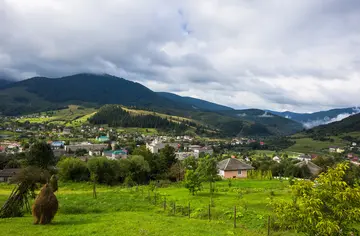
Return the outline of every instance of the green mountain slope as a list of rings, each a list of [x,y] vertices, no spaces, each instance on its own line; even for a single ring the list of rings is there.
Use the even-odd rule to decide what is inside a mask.
[[[37,77],[15,83],[9,84],[0,89],[0,97],[5,101],[0,108],[0,112],[10,115],[15,115],[27,112],[36,112],[42,107],[43,109],[48,108],[50,103],[53,109],[58,106],[63,106],[67,104],[120,104],[128,106],[134,106],[151,108],[152,107],[159,109],[179,109],[186,108],[184,104],[179,104],[160,96],[143,85],[120,78],[108,75],[80,74],[54,79],[42,77]]]
[[[270,133],[277,135],[287,135],[295,133],[303,129],[302,124],[292,120],[276,115],[269,113],[269,112],[257,109],[246,109],[244,110],[237,110],[223,111],[219,113],[221,114],[229,116],[248,121],[248,122],[252,122],[258,125],[261,125],[267,128]]]
[[[360,132],[360,114],[356,114],[337,122],[334,122],[329,124],[316,127],[307,131],[307,133],[316,133],[317,135],[330,136],[335,136],[353,132]]]
[[[172,93],[162,92],[158,92],[159,95],[173,101],[179,103],[177,104],[182,104],[191,105],[192,108],[196,110],[197,109],[201,109],[203,110],[214,111],[233,110],[233,108],[225,106],[210,102],[200,99],[189,97],[185,97],[177,95]]]
[[[321,111],[312,113],[298,113],[286,111],[284,112],[268,111],[273,114],[274,114],[294,120],[298,122],[304,123],[316,121],[324,121],[325,124],[325,122],[335,118],[339,115],[342,114],[350,114],[354,113],[355,109],[356,108],[340,108],[336,109],[333,109],[325,111]]]
[[[201,122],[202,126],[198,129],[207,128],[214,130],[218,130],[222,136],[257,136],[286,135],[294,133],[302,129],[301,125],[293,121],[273,115],[270,117],[262,116],[265,112],[261,110],[234,110],[230,108],[198,99],[190,98],[184,98],[176,95],[172,95],[154,92],[143,85],[110,75],[79,74],[55,79],[41,77],[37,77],[26,80],[5,85],[0,90],[0,113],[6,115],[15,115],[26,114],[43,111],[60,109],[72,104],[87,107],[98,107],[108,104],[120,104],[129,107],[133,107],[151,112],[159,112],[165,115],[172,115],[190,119]],[[173,97],[170,99],[166,97]]]

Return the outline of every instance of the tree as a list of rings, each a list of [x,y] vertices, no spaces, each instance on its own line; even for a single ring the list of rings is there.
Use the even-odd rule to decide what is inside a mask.
[[[218,178],[219,180],[217,164],[217,160],[209,155],[206,156],[200,159],[197,169],[197,171],[200,175],[203,181],[206,181],[210,183],[210,193],[214,192],[213,191],[213,184]]]
[[[61,180],[68,181],[88,181],[90,176],[90,173],[85,162],[77,158],[64,158],[58,162],[57,166],[59,170],[59,176]]]
[[[88,163],[88,168],[90,172],[91,179],[95,182],[100,183],[104,183],[109,185],[113,184],[118,181],[119,173],[120,175],[120,169],[119,162],[115,160],[110,160],[104,157],[99,157],[101,158],[93,158],[89,159]]]
[[[160,156],[162,160],[163,161],[166,168],[168,169],[177,161],[175,153],[175,148],[171,147],[173,146],[166,145],[163,149],[160,150]]]
[[[333,168],[329,168],[327,172],[322,174],[316,179],[315,183],[311,181],[300,181],[292,186],[292,190],[293,202],[276,202],[272,203],[276,219],[276,224],[283,229],[293,229],[299,232],[302,232],[308,235],[348,235],[352,232],[358,231],[353,228],[356,223],[360,222],[360,186],[350,187],[343,179],[349,166],[348,163],[341,163]]]
[[[16,160],[11,160],[6,164],[5,168],[21,168],[21,164],[20,161]]]
[[[192,170],[186,170],[185,177],[185,187],[189,190],[192,195],[194,195],[199,191],[201,190],[202,185],[200,175],[196,171]]]
[[[50,145],[44,142],[37,142],[33,144],[32,144],[29,151],[27,155],[28,163],[30,165],[39,167],[43,169],[47,169],[48,167],[53,166],[56,164],[56,159]]]
[[[75,155],[78,156],[83,156],[89,152],[85,149],[78,149],[75,151]]]
[[[194,156],[191,156],[187,157],[184,161],[184,167],[188,170],[196,170],[198,165],[197,161]]]
[[[142,156],[147,163],[148,163],[150,170],[148,174],[149,174],[150,179],[154,180],[156,179],[163,178],[167,169],[165,165],[165,162],[161,159],[160,155],[151,153],[145,146],[141,146],[134,149],[132,153],[133,156]]]
[[[128,172],[127,176],[130,176],[132,180],[139,184],[141,184],[145,183],[148,179],[148,175],[150,171],[150,168],[148,162],[141,156],[132,156],[125,161],[128,161]]]
[[[171,180],[181,181],[184,177],[184,173],[185,171],[184,166],[182,162],[178,161],[170,167],[168,175]]]

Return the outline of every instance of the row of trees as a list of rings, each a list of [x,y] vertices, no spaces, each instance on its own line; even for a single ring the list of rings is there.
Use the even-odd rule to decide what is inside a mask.
[[[145,184],[152,180],[159,180],[163,179],[174,180],[181,180],[184,174],[182,164],[176,160],[175,151],[173,147],[167,146],[161,150],[159,154],[153,154],[147,150],[143,145],[134,149],[131,156],[127,159],[111,160],[102,157],[96,158],[92,158],[85,162],[77,158],[65,158],[60,160],[57,165],[59,171],[59,175],[62,180],[69,181],[83,181],[94,180],[99,183],[109,184],[110,185],[118,183],[125,183],[129,185],[138,184]]]

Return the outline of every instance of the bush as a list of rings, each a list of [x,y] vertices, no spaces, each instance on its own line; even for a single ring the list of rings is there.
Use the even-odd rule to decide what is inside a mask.
[[[86,163],[79,159],[75,158],[66,158],[61,160],[60,160],[57,165],[59,169],[59,176],[61,180],[68,181],[88,181],[90,176],[90,174],[89,170],[86,165]]]

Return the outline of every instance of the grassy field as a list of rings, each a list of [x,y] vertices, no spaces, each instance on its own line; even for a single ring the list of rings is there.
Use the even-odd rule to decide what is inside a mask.
[[[188,121],[196,123],[200,123],[198,121],[191,119],[183,117],[176,116],[170,115],[165,114],[151,111],[140,110],[127,108],[126,107],[122,107],[123,109],[131,114],[136,115],[153,115],[158,116],[162,118],[166,118],[174,122]]]
[[[0,235],[23,235],[33,235],[37,234],[50,235],[266,235],[266,228],[267,216],[272,212],[268,205],[271,197],[275,200],[280,199],[290,200],[287,187],[287,182],[281,182],[277,180],[266,181],[252,180],[232,180],[230,187],[228,181],[216,182],[216,191],[211,199],[209,193],[208,184],[204,185],[203,191],[194,196],[190,195],[187,189],[183,188],[181,184],[173,185],[151,191],[146,186],[129,188],[100,186],[97,187],[97,199],[92,198],[92,185],[88,183],[60,183],[59,190],[56,194],[60,204],[59,211],[52,224],[44,226],[32,225],[32,217],[28,214],[23,218],[0,219],[1,230]],[[12,189],[13,185],[0,184],[0,204],[4,203]],[[233,228],[233,211],[235,205],[237,209],[237,228]],[[272,235],[298,235],[290,232],[272,232]],[[211,221],[207,218],[210,203]],[[188,215],[189,202],[191,210],[190,219]],[[164,210],[164,202],[166,202],[166,210]],[[175,201],[175,215],[173,210]]]
[[[303,153],[309,153],[320,154],[326,152],[327,152],[328,148],[332,146],[337,146],[342,147],[346,146],[346,142],[336,137],[332,137],[334,140],[334,142],[326,141],[326,142],[314,140],[310,138],[300,138],[294,139],[296,142],[296,144],[288,148],[286,151],[296,152]]]
[[[87,118],[91,117],[91,115],[95,114],[96,110],[93,108],[85,108],[74,105],[69,105],[67,109],[58,110],[56,111],[52,111],[55,113],[50,116],[46,116],[46,112],[43,112],[39,114],[44,117],[29,118],[25,117],[17,120],[20,122],[24,122],[28,121],[31,123],[52,123],[57,124],[76,125],[80,125],[86,122],[87,122]]]
[[[139,133],[151,135],[154,135],[158,134],[158,133],[157,129],[153,128],[119,128],[118,127],[117,132],[124,133]]]

